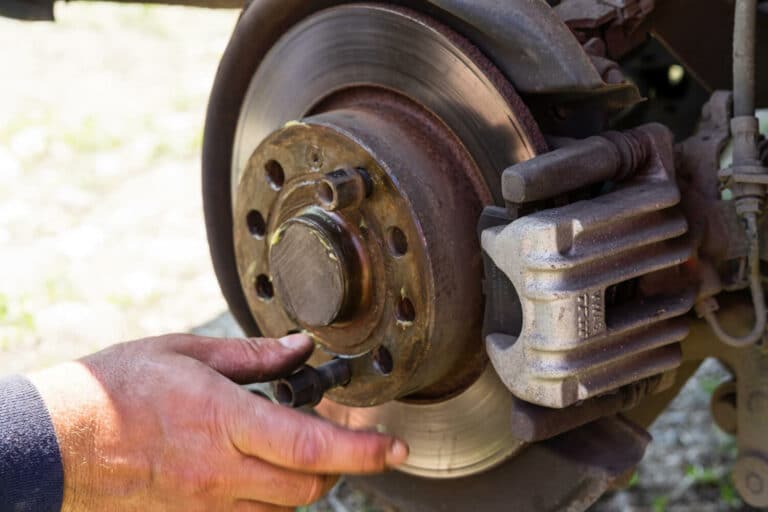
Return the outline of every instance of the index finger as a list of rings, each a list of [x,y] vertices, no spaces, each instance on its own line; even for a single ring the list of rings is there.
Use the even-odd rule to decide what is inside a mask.
[[[402,440],[374,432],[354,431],[333,424],[323,419],[252,397],[246,393],[245,403],[238,407],[230,426],[230,438],[237,449],[247,455],[258,457],[275,465],[303,472],[330,474],[360,474],[381,472],[402,464],[408,456],[408,447]]]

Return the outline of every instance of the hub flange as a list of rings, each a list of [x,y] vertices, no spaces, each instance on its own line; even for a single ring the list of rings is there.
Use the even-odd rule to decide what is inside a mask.
[[[365,90],[327,100],[327,112],[281,128],[256,149],[238,189],[235,237],[241,283],[258,322],[266,335],[279,336],[295,330],[306,330],[323,349],[314,362],[337,356],[349,358],[354,377],[349,385],[330,393],[332,398],[348,405],[368,406],[407,396],[411,400],[429,401],[446,398],[464,389],[480,375],[485,363],[480,336],[482,304],[479,250],[474,223],[488,197],[476,166],[450,131],[416,105],[387,91]]]

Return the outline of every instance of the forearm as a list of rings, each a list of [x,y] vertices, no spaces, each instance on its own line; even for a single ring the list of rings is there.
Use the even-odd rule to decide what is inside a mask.
[[[47,409],[37,390],[28,379],[18,376],[0,379],[0,512],[57,512],[61,509],[63,493],[63,468],[56,434]]]

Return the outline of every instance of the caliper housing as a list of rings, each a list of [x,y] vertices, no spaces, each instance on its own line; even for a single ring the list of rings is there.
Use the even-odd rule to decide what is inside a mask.
[[[561,408],[677,369],[682,359],[680,343],[688,334],[687,322],[680,317],[691,309],[695,296],[693,287],[688,286],[685,269],[681,265],[692,257],[685,216],[677,208],[681,196],[674,180],[672,135],[663,125],[651,124],[623,133],[613,132],[568,144],[554,151],[505,170],[501,186],[510,211],[541,208],[556,195],[559,202],[568,202],[568,195],[584,196],[594,184],[603,184],[595,197],[524,215],[508,224],[483,230],[482,247],[492,262],[511,282],[518,297],[522,322],[520,332],[490,332],[486,338],[487,353],[504,383],[518,399],[553,408]],[[661,379],[655,378],[648,391],[658,390]]]

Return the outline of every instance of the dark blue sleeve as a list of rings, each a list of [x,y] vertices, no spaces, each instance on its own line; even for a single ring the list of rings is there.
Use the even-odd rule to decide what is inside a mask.
[[[63,495],[63,467],[55,431],[48,411],[36,388],[25,377],[14,376],[0,380],[0,512],[60,512]]]

